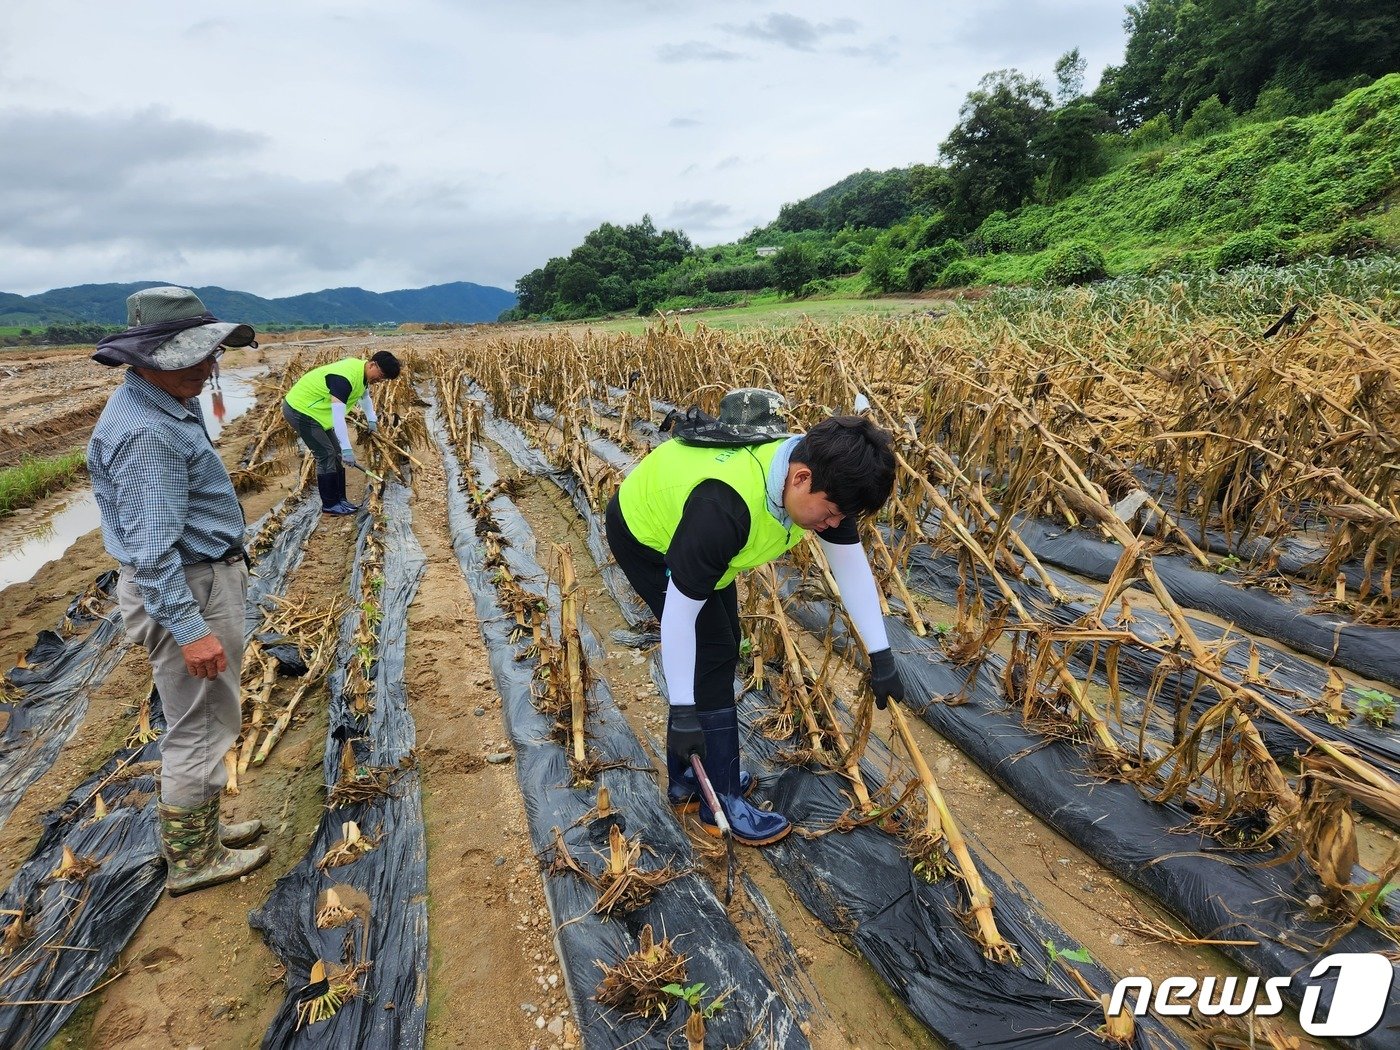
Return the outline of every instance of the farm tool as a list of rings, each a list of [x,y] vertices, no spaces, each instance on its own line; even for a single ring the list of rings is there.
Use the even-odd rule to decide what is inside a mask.
[[[383,476],[365,467],[357,462],[348,462],[348,465],[360,471],[373,480],[380,482],[384,481]]]
[[[732,828],[716,795],[699,756],[691,753],[690,763],[705,802],[713,813],[715,822],[725,843],[726,849],[726,881],[724,902],[727,908],[732,900],[735,868],[735,854]]]

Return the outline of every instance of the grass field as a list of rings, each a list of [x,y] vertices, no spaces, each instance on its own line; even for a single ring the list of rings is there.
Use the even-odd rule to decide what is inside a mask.
[[[64,488],[77,476],[85,472],[85,453],[80,450],[57,456],[25,460],[17,466],[0,471],[0,519],[19,509],[31,505],[50,493]]]
[[[908,316],[946,308],[936,300],[893,297],[870,298],[794,299],[771,294],[753,297],[746,305],[667,313],[668,319],[679,323],[683,331],[689,332],[702,323],[709,328],[733,331],[750,328],[791,327],[809,321],[830,322],[852,317],[871,317],[890,318]],[[576,328],[582,325],[600,331],[639,334],[655,321],[655,317],[620,315],[599,321],[537,326],[543,328]]]

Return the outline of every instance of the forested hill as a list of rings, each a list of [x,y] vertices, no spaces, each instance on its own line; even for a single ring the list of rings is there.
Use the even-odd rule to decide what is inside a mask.
[[[1077,48],[1059,58],[1051,85],[1011,68],[988,73],[967,96],[947,137],[929,145],[929,162],[889,171],[861,171],[780,210],[774,220],[733,243],[697,249],[682,230],[657,231],[648,218],[633,226],[603,225],[572,252],[519,278],[517,316],[583,317],[605,312],[725,304],[767,289],[789,295],[906,291],[991,283],[1072,283],[1118,274],[1197,271],[1395,250],[1400,243],[1400,77],[1400,4],[1389,0],[1139,0],[1126,7],[1127,44],[1122,65],[1106,67],[1091,90]]]
[[[281,298],[265,299],[251,293],[210,286],[195,289],[214,316],[256,325],[354,325],[413,322],[490,322],[515,305],[515,294],[502,289],[462,281],[426,287],[378,293],[355,287],[334,289]],[[0,292],[0,327],[23,325],[43,326],[55,324],[126,325],[126,297],[136,290],[170,282],[144,281],[119,284],[91,284],[56,289],[27,297]]]

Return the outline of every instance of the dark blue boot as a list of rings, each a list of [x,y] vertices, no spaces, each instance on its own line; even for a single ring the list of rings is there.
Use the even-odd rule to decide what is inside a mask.
[[[791,831],[791,825],[786,816],[757,808],[745,800],[741,791],[737,710],[734,706],[715,710],[697,712],[705,737],[706,754],[704,767],[732,829],[735,842],[743,845],[762,846],[779,841]],[[699,812],[700,825],[709,834],[719,837],[720,833],[710,808],[701,800]]]
[[[317,474],[317,485],[323,508],[323,513],[338,515],[353,513],[353,508],[341,508],[343,491],[340,487],[337,474],[333,473]]]
[[[699,787],[693,771],[688,763],[684,763],[668,749],[667,753],[668,775],[668,802],[679,816],[700,810],[701,799]],[[756,785],[756,781],[748,772],[740,770],[739,778],[740,794],[746,797],[752,792]]]
[[[347,480],[346,471],[343,463],[338,470],[338,487],[340,502],[344,504],[352,510],[359,510],[359,505],[348,500],[347,491]]]

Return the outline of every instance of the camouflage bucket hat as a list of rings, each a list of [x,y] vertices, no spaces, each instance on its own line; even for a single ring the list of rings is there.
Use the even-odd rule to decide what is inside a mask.
[[[127,298],[128,330],[208,318],[208,322],[186,328],[148,352],[154,368],[167,371],[191,367],[204,361],[221,346],[236,348],[252,345],[256,334],[250,325],[225,322],[214,319],[198,296],[191,290],[174,286],[162,286],[139,290]]]
[[[789,436],[786,424],[781,415],[786,406],[784,398],[775,391],[762,388],[741,388],[727,392],[721,400],[718,421],[722,425],[742,430],[766,441]]]

